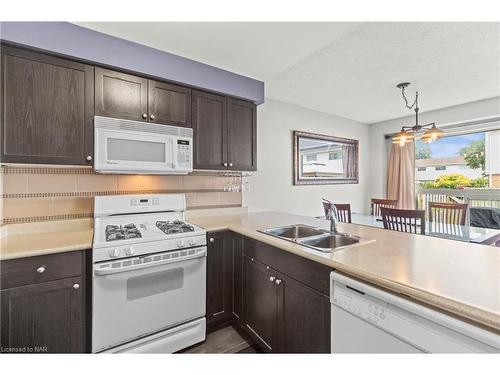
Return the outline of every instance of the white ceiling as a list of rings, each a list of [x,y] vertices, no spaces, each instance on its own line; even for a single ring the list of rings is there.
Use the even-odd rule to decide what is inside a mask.
[[[367,123],[371,123],[412,114],[404,108],[396,83],[403,81],[413,82],[407,91],[411,97],[417,89],[422,112],[500,95],[500,23],[305,23],[245,23],[115,22],[80,22],[79,25],[136,42],[265,81],[267,97]]]

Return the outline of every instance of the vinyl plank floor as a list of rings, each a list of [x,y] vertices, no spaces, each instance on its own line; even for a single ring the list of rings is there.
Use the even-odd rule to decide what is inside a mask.
[[[228,326],[208,334],[206,341],[181,352],[181,353],[192,354],[215,354],[234,353],[243,352],[251,346],[251,343],[239,333],[236,329],[231,326]]]

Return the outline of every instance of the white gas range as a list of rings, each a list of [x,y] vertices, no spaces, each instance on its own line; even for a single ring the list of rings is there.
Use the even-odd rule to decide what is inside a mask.
[[[205,340],[206,242],[206,231],[185,221],[185,198],[183,194],[159,194],[155,195],[136,195],[100,196],[95,198],[94,213],[93,272],[93,307],[92,352],[122,352],[171,353]]]

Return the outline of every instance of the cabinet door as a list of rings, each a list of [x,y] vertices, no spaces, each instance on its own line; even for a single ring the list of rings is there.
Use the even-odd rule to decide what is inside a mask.
[[[141,121],[147,121],[148,115],[148,80],[143,78],[106,69],[95,67],[95,111],[96,115],[125,119]]]
[[[44,54],[2,45],[1,89],[2,93],[1,107],[2,161],[16,163],[57,164],[89,164],[85,157],[93,155],[93,104],[94,82],[92,66],[54,57]]]
[[[242,236],[235,233],[231,233],[230,237],[230,245],[232,252],[232,276],[233,290],[232,301],[233,315],[241,326],[243,323],[243,240]]]
[[[191,90],[188,88],[156,81],[149,80],[149,93],[148,97],[149,107],[149,121],[160,124],[166,124],[176,126],[191,127]]]
[[[225,143],[226,101],[225,97],[198,91],[192,91],[192,119],[194,143],[194,160],[193,164],[195,169],[210,169],[215,170],[226,169],[223,165],[225,161]]]
[[[279,316],[278,331],[278,351],[282,353],[330,353],[330,304],[329,297],[285,275],[279,274],[278,278],[281,282],[277,285],[278,291],[278,312]]]
[[[237,99],[229,98],[227,105],[227,159],[230,169],[239,170],[256,170],[257,164],[256,157],[256,106],[252,103]]]
[[[232,258],[232,254],[226,240],[226,232],[213,232],[207,234],[208,239],[207,254],[207,305],[206,309],[207,323],[207,327],[209,331],[232,318],[232,282],[231,278]]]
[[[82,277],[75,277],[4,290],[0,291],[1,297],[1,346],[13,351],[24,348],[29,352],[72,353],[84,352],[83,298]]]
[[[270,268],[259,262],[244,256],[244,284],[243,288],[244,292],[244,320],[247,331],[255,342],[265,351],[271,352],[276,350],[276,341],[278,316],[277,311],[277,288],[274,282],[269,278],[274,277],[273,272]]]

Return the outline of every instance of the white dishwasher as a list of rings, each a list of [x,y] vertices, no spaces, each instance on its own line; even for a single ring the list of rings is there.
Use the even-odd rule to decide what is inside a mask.
[[[500,335],[477,327],[460,320],[360,282],[334,271],[331,275],[331,347],[332,353],[500,353]]]

